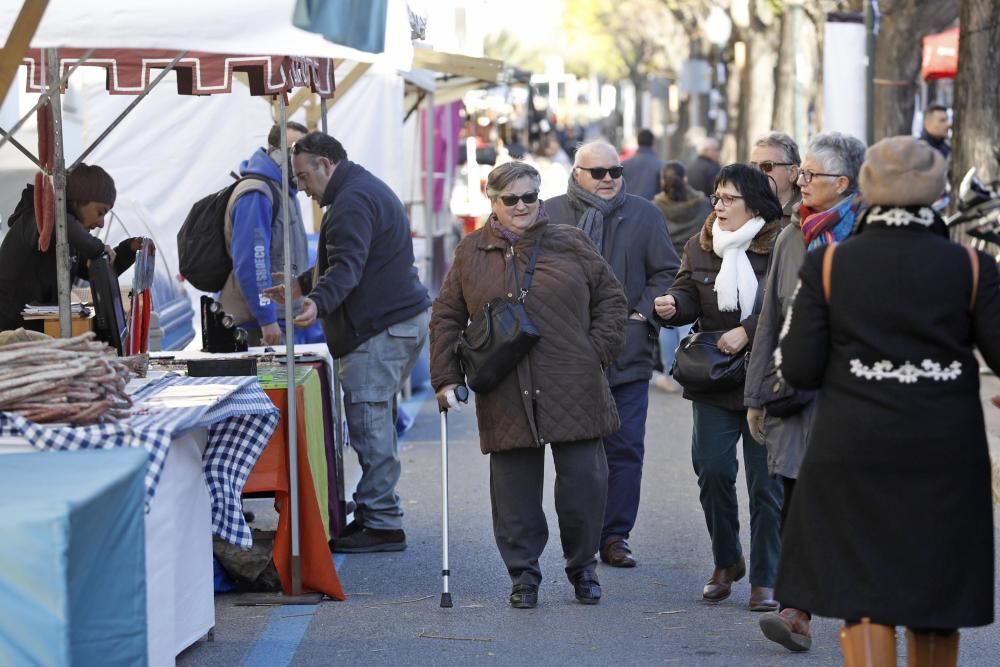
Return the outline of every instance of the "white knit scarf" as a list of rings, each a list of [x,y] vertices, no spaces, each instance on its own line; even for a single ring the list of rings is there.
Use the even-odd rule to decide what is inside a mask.
[[[753,217],[734,232],[722,230],[717,220],[713,222],[713,250],[722,260],[722,265],[715,282],[719,311],[735,311],[738,306],[743,320],[752,313],[757,291],[758,282],[750,261],[746,253],[753,240],[766,222],[760,217]]]

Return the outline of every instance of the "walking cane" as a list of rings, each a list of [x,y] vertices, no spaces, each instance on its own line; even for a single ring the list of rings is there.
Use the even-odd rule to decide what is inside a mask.
[[[448,435],[447,416],[448,408],[440,406],[441,426],[441,460],[442,482],[442,591],[440,607],[450,609],[453,605],[451,595],[449,591],[449,558],[448,545],[449,539],[448,516]],[[454,397],[457,402],[452,408],[467,402],[469,395],[468,389],[462,385],[457,385],[454,390]]]

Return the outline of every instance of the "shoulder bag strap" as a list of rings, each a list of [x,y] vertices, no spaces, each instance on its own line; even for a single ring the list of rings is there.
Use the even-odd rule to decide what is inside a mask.
[[[829,305],[831,292],[831,278],[833,258],[837,245],[834,241],[825,248],[822,267],[822,284],[825,301]]]
[[[522,303],[529,291],[538,257],[542,240],[540,236],[533,249],[531,256],[523,277],[523,282],[518,299]]]
[[[973,248],[969,246],[964,246],[970,261],[972,273],[972,289],[969,310],[973,312],[977,298],[979,279],[979,259],[977,251]]]

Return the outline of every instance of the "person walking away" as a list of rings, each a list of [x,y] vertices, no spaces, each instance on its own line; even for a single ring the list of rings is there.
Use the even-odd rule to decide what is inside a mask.
[[[700,146],[698,155],[688,168],[688,177],[690,185],[695,189],[700,191],[707,196],[714,194],[716,178],[721,168],[720,161],[720,144],[718,140],[712,137],[707,137]]]
[[[797,213],[777,238],[767,279],[762,309],[758,321],[754,347],[749,361],[744,399],[747,407],[747,420],[752,436],[766,446],[768,455],[768,472],[782,482],[783,489],[782,527],[786,521],[800,467],[810,435],[816,402],[811,400],[799,413],[782,418],[767,413],[762,404],[767,372],[778,342],[779,331],[791,306],[801,267],[806,255],[806,239]],[[834,208],[842,199],[854,197],[857,191],[858,174],[864,154],[865,145],[852,137],[833,133],[816,136],[807,148],[806,163],[812,169],[838,174],[835,178],[817,176],[804,185],[803,205],[808,209],[825,210]],[[784,606],[777,612],[769,612],[760,619],[760,627],[766,637],[793,651],[809,650],[811,643],[810,625],[811,615],[808,611]],[[779,172],[776,165],[770,174]],[[786,565],[779,563],[779,570]]]
[[[845,665],[868,667],[896,666],[895,626],[906,626],[908,666],[952,667],[958,663],[959,628],[986,625],[994,621],[994,537],[990,460],[980,398],[979,365],[973,345],[993,372],[1000,372],[1000,278],[993,257],[949,241],[945,225],[930,206],[945,189],[947,163],[936,149],[908,135],[883,140],[868,149],[859,177],[861,195],[870,203],[857,234],[838,244],[811,252],[804,261],[799,288],[779,343],[779,370],[795,387],[819,390],[814,423],[786,523],[776,593],[782,603],[846,622],[840,634]]]
[[[520,289],[532,254],[538,252],[533,279],[523,304],[541,336],[514,370],[493,389],[475,396],[481,451],[490,456],[490,494],[495,540],[512,582],[511,607],[535,608],[542,576],[538,561],[549,535],[542,506],[545,444],[550,446],[556,470],[555,503],[567,575],[581,604],[597,604],[602,596],[594,557],[599,547],[608,479],[607,463],[600,438],[615,433],[620,423],[604,368],[613,364],[625,341],[626,299],[611,269],[582,232],[572,226],[551,224],[538,197],[540,178],[533,166],[511,161],[490,171],[486,189],[493,211],[485,226],[462,239],[435,304],[431,322],[431,376],[441,407],[447,406],[447,393],[465,380],[454,348],[471,317],[496,297],[512,298]]]
[[[665,220],[669,236],[678,257],[682,257],[685,243],[700,231],[712,208],[707,196],[689,186],[684,165],[678,161],[669,161],[664,166],[661,172],[662,191],[654,197],[653,202],[660,210]],[[678,327],[662,326],[659,332],[659,346],[663,373],[654,373],[653,382],[654,386],[668,393],[676,393],[682,389],[669,375],[679,341],[689,334],[691,325],[683,325]]]
[[[225,234],[233,269],[218,297],[220,304],[248,334],[249,345],[281,345],[284,328],[283,312],[279,313],[271,299],[264,295],[264,290],[272,286],[271,279],[272,270],[281,271],[284,264],[284,222],[281,204],[273,195],[281,193],[281,160],[289,160],[287,155],[281,155],[280,125],[273,125],[268,134],[267,148],[258,148],[251,157],[240,165],[241,181],[233,192],[226,210]],[[308,246],[294,182],[289,182],[288,205],[293,271],[297,274],[308,267]],[[317,342],[323,340],[319,324],[315,323],[311,328],[296,330],[295,343]],[[287,143],[289,147],[308,132],[306,126],[290,121],[287,125]]]
[[[660,173],[663,163],[657,156],[653,147],[654,141],[654,135],[650,130],[645,128],[640,130],[637,136],[638,148],[634,155],[622,163],[624,179],[628,186],[629,193],[647,200],[652,200],[660,190]]]
[[[293,281],[293,297],[303,294],[302,313],[293,320],[297,327],[307,327],[320,318],[331,355],[341,360],[340,377],[344,393],[345,415],[352,449],[356,451],[363,472],[353,497],[356,507],[353,520],[331,544],[332,551],[340,553],[399,551],[406,548],[402,509],[396,489],[401,470],[396,427],[397,396],[415,364],[427,336],[430,302],[426,288],[419,281],[414,263],[409,219],[400,200],[385,183],[348,158],[342,144],[333,137],[320,132],[310,132],[292,146],[292,164],[297,184],[326,210],[320,229],[321,244],[315,268],[301,274]],[[274,275],[276,285],[264,293],[283,304],[282,274]]]
[[[754,341],[758,317],[756,306],[776,236],[780,228],[781,207],[768,178],[761,171],[744,164],[730,164],[720,171],[712,201],[714,208],[698,236],[689,239],[676,281],[668,292],[655,300],[656,313],[664,324],[677,326],[697,322],[698,332],[725,332],[718,338],[718,350],[725,355],[744,354]],[[735,486],[738,468],[737,444],[741,439],[750,505],[750,575],[751,591],[748,606],[751,611],[771,611],[778,607],[772,596],[780,548],[779,525],[782,485],[768,476],[766,450],[750,433],[746,419],[743,379],[735,387],[718,379],[710,382],[708,390],[685,387],[683,396],[693,403],[692,461],[700,490],[700,499],[712,545],[714,568],[702,591],[704,601],[714,605],[730,597],[733,584],[748,573],[739,538],[739,516]]]
[[[671,286],[680,261],[673,249],[659,210],[648,201],[626,193],[623,170],[614,147],[604,142],[591,142],[578,148],[566,195],[545,202],[552,223],[577,226],[584,231],[611,267],[624,289],[629,308],[624,351],[606,369],[621,422],[621,429],[603,439],[609,469],[608,496],[601,539],[601,560],[613,567],[634,567],[636,563],[628,542],[636,521],[639,506],[649,386],[655,359],[658,325],[653,322],[653,299]]]

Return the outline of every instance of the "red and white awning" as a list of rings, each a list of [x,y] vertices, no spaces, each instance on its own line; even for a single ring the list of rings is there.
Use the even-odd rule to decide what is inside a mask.
[[[955,78],[957,74],[959,47],[959,28],[955,28],[942,32],[924,37],[922,41],[922,55],[921,78],[925,80]]]

